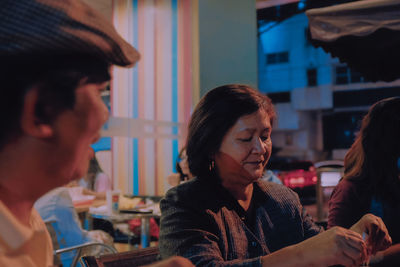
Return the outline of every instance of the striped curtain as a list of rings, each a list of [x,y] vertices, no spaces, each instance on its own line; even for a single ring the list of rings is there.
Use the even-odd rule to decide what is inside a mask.
[[[135,195],[162,195],[169,187],[165,178],[173,172],[176,158],[185,141],[188,121],[193,107],[193,103],[197,103],[199,97],[198,78],[198,50],[197,1],[185,0],[113,0],[113,21],[117,31],[141,53],[141,61],[132,69],[113,67],[113,81],[111,87],[111,117],[101,135],[112,137],[111,149],[112,155],[112,176],[114,187],[125,193]]]

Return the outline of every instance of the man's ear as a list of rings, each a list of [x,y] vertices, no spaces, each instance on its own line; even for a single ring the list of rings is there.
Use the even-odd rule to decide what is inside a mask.
[[[27,92],[24,98],[23,107],[21,117],[21,127],[23,132],[28,135],[38,138],[48,138],[53,136],[53,130],[52,126],[48,123],[43,122],[40,118],[38,118],[35,112],[38,101],[38,87],[34,87]]]

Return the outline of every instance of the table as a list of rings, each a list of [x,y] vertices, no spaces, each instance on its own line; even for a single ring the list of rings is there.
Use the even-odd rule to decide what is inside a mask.
[[[74,207],[76,212],[77,213],[82,225],[83,229],[88,230],[92,230],[92,225],[91,220],[88,215],[89,209],[92,207],[99,207],[107,204],[105,200],[98,200],[96,199],[91,202],[82,204],[81,203],[75,204],[77,203],[74,203]]]
[[[126,222],[132,219],[136,219],[137,218],[141,219],[141,244],[142,248],[144,248],[149,247],[150,243],[150,218],[157,218],[160,216],[159,215],[151,213],[111,213],[93,212],[89,211],[88,215],[92,218],[102,219],[107,220],[113,223],[124,222]]]
[[[81,213],[88,212],[91,206],[92,207],[97,207],[101,206],[106,205],[106,200],[97,200],[96,198],[93,202],[86,204],[79,204],[75,205],[74,203],[74,207],[75,209],[78,214]]]

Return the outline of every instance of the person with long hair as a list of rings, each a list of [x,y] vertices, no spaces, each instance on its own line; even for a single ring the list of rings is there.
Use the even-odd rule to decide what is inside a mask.
[[[187,181],[193,178],[193,176],[190,171],[188,163],[188,159],[186,151],[186,147],[183,147],[180,152],[176,164],[176,169],[180,176],[180,181],[183,182]]]
[[[106,199],[106,191],[113,189],[112,188],[111,181],[107,174],[104,173],[95,155],[93,150],[93,156],[90,160],[88,170],[85,176],[79,181],[79,185],[84,188],[82,193],[88,195],[94,195],[98,199]]]
[[[187,181],[193,178],[193,176],[190,171],[187,159],[186,148],[187,147],[183,147],[180,151],[180,152],[177,158],[175,167],[177,172],[177,173],[170,174],[167,178],[168,183],[172,186],[175,186]]]
[[[400,97],[395,97],[380,100],[372,106],[362,121],[361,128],[354,142],[344,158],[345,170],[344,176],[332,193],[329,203],[328,228],[335,226],[349,227],[367,213],[372,213],[382,218],[392,238],[394,244],[400,243],[400,170]]]
[[[246,85],[231,84],[218,87],[208,92],[197,105],[190,120],[187,142],[187,152],[190,171],[196,177],[171,189],[160,202],[161,214],[160,239],[159,244],[161,256],[165,258],[176,255],[190,259],[195,266],[326,266],[338,264],[349,266],[357,266],[367,259],[367,243],[375,250],[386,249],[390,243],[390,238],[385,227],[380,218],[370,214],[364,216],[348,229],[336,227],[324,232],[312,219],[303,208],[296,193],[282,185],[261,180],[266,165],[270,157],[272,148],[271,133],[276,116],[271,100],[265,95]],[[369,233],[369,238],[364,241],[362,237],[363,232]]]

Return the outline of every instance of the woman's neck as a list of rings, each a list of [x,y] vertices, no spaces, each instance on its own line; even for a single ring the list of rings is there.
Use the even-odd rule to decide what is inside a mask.
[[[253,193],[253,187],[254,189],[253,183],[252,183],[245,185],[240,184],[222,183],[222,186],[229,191],[232,195],[238,202],[242,208],[246,211],[247,211],[250,205]]]

